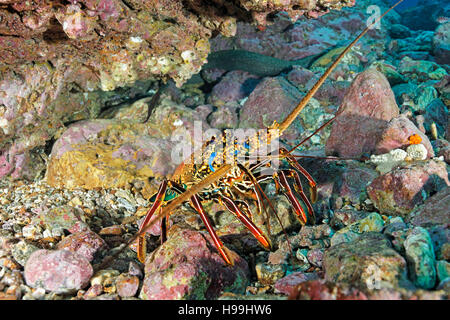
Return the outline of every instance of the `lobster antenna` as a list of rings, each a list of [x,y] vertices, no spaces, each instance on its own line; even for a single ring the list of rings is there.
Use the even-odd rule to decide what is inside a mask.
[[[400,0],[392,6],[387,10],[371,24],[364,29],[344,50],[325,72],[306,95],[300,102],[297,106],[288,116],[278,127],[280,135],[289,127],[298,115],[304,108],[308,104],[311,99],[331,73],[340,62],[345,55],[366,33],[388,13],[392,10],[399,4],[404,0]]]

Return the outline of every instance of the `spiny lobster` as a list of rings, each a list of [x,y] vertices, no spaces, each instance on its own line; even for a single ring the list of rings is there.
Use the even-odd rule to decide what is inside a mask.
[[[222,204],[246,226],[264,248],[270,249],[271,245],[269,240],[251,220],[251,214],[248,204],[244,201],[234,200],[234,194],[237,193],[256,200],[258,205],[258,212],[262,211],[264,197],[267,201],[274,212],[275,210],[259,184],[272,178],[275,183],[277,191],[284,193],[293,207],[299,221],[303,225],[309,222],[314,223],[315,218],[312,206],[317,197],[316,183],[313,178],[297,161],[291,153],[303,143],[333,121],[343,110],[338,111],[334,117],[323,124],[316,131],[290,150],[279,148],[279,159],[286,159],[292,168],[276,171],[271,176],[261,174],[259,170],[263,167],[270,165],[270,157],[251,165],[247,165],[241,161],[218,161],[225,159],[227,155],[249,155],[249,143],[259,144],[263,142],[267,144],[281,136],[307,104],[345,55],[365,34],[389,12],[404,0],[400,0],[392,6],[370,25],[365,28],[343,51],[324,73],[315,84],[283,122],[279,123],[275,122],[270,126],[264,141],[257,134],[249,138],[244,145],[228,144],[219,156],[213,146],[213,139],[205,143],[201,149],[196,151],[178,167],[170,179],[162,182],[156,195],[152,197],[153,203],[140,226],[139,232],[128,241],[126,246],[133,244],[137,246],[138,259],[144,263],[146,252],[145,232],[157,221],[161,221],[162,229],[162,238],[164,242],[166,220],[173,211],[184,202],[188,201],[193,209],[199,214],[217,249],[227,264],[232,265],[233,261],[225,246],[216,234],[201,203],[202,200],[215,200]],[[299,173],[307,179],[310,189],[310,201],[303,190]],[[205,156],[206,161],[196,164],[194,159],[198,152]],[[291,179],[296,193],[301,197],[301,202],[295,195],[287,179]]]

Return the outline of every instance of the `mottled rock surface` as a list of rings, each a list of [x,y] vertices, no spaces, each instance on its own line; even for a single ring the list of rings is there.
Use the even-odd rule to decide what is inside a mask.
[[[365,153],[370,153],[374,151],[383,131],[386,127],[388,122],[399,115],[399,111],[395,99],[394,95],[385,76],[374,68],[371,68],[358,75],[353,82],[345,97],[340,109],[342,112],[332,124],[330,136],[326,144],[326,153],[330,155],[337,155],[343,157],[359,157]]]
[[[27,284],[35,288],[42,288],[48,291],[59,293],[68,293],[73,292],[84,287],[88,284],[90,279],[93,274],[93,270],[89,262],[82,256],[67,250],[58,250],[54,251],[46,250],[38,250],[33,253],[28,260],[25,266],[25,279]]]
[[[205,233],[180,229],[174,234],[157,250],[148,257],[146,262],[144,283],[139,296],[144,299],[211,299],[219,296],[223,290],[239,293],[244,291],[248,281],[249,272],[247,263],[235,253],[230,251],[231,256],[235,261],[234,266],[230,267],[226,265],[209,238]]]

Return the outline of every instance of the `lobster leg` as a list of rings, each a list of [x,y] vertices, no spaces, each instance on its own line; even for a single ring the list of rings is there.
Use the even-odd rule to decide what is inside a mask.
[[[139,234],[149,223],[151,218],[156,211],[160,208],[163,203],[164,198],[168,185],[168,181],[164,180],[161,184],[153,204],[147,213],[139,229]],[[138,236],[137,241],[137,255],[140,262],[144,263],[146,255],[146,244],[145,233],[143,233]],[[165,232],[166,228],[164,227],[166,223],[165,218],[164,218],[161,223],[162,228],[161,241],[164,241],[165,237]]]
[[[197,212],[200,216],[207,230],[211,236],[216,247],[223,258],[225,260],[227,264],[232,265],[233,265],[233,261],[231,258],[227,249],[218,237],[211,224],[202,206],[198,196],[197,195],[193,195],[190,200],[192,205]]]
[[[316,219],[315,218],[315,214],[311,203],[308,198],[305,194],[303,190],[300,178],[298,172],[292,169],[285,170],[285,172],[287,172],[290,177],[294,178],[294,188],[299,195],[300,195],[308,210],[308,217],[310,217],[310,220],[312,224],[314,224]]]
[[[304,169],[292,155],[290,155],[288,150],[284,148],[280,148],[280,153],[285,156],[290,165],[303,174],[308,181],[310,188],[311,203],[315,203],[317,199],[317,185],[315,181],[311,175]]]
[[[246,216],[232,199],[226,196],[221,196],[221,201],[229,211],[235,215],[249,230],[254,236],[261,244],[264,248],[268,249],[272,248],[269,242],[258,227]]]
[[[293,207],[295,212],[296,213],[301,224],[304,225],[308,222],[308,217],[305,211],[305,209],[300,202],[296,197],[293,192],[288,182],[285,170],[281,170],[276,175],[275,173],[274,178],[278,191],[282,186],[284,195],[286,196]]]

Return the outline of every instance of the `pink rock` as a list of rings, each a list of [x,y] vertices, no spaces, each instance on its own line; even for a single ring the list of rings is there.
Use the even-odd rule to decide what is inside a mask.
[[[199,118],[200,119],[205,122],[206,122],[207,117],[210,115],[213,110],[213,106],[208,104],[206,105],[201,105],[195,108],[195,112],[198,114]]]
[[[210,124],[212,128],[220,129],[235,128],[237,127],[238,123],[237,104],[229,103],[220,107],[210,115]]]
[[[364,166],[350,165],[343,173],[340,179],[337,184],[337,192],[339,196],[352,202],[353,203],[359,203],[359,202],[363,196],[366,186],[374,179],[378,176],[378,173],[374,170]]]
[[[329,155],[336,155],[344,157],[359,157],[365,153],[371,153],[375,150],[378,139],[389,121],[393,118],[399,115],[399,110],[395,100],[395,97],[386,78],[383,74],[372,68],[371,68],[357,75],[348,91],[340,108],[342,112],[332,124],[330,136],[326,143],[326,153]]]
[[[401,115],[391,120],[383,130],[380,137],[376,142],[374,153],[379,154],[387,153],[391,150],[398,148],[405,148],[410,144],[408,138],[413,135],[417,134],[421,137],[422,141],[421,143],[424,145],[428,152],[427,158],[431,158],[435,155],[431,144],[427,136],[422,132],[404,115]]]
[[[444,162],[431,160],[424,162],[415,162],[404,165],[373,180],[371,184],[367,187],[367,193],[377,209],[382,213],[386,214],[399,215],[405,216],[414,209],[414,207],[423,203],[424,196],[432,192],[438,191],[446,186],[450,186],[446,166]]]
[[[450,199],[450,187],[446,187],[425,201],[423,206],[422,206],[413,212],[410,222],[414,225],[417,226],[421,226],[444,225],[450,223],[449,217]]]
[[[94,232],[88,230],[86,231],[78,232],[70,235],[66,237],[58,243],[57,248],[62,249],[68,250],[76,253],[82,256],[88,260],[88,261],[92,261],[96,252],[103,248],[107,247],[106,242],[98,235]]]
[[[249,272],[247,263],[233,251],[229,250],[231,256],[234,260],[234,266],[227,266],[215,248],[209,236],[203,232],[179,229],[158,249],[152,255],[148,257],[145,266],[145,276],[143,285],[139,296],[144,299],[212,299],[218,297],[224,290],[237,293],[243,293],[248,283]]]
[[[96,297],[103,293],[103,286],[100,284],[94,284],[88,289],[84,295],[84,298],[87,299]]]
[[[130,297],[134,296],[137,292],[139,287],[139,279],[137,276],[127,275],[120,275],[116,280],[116,286],[117,292],[120,297]]]
[[[322,267],[323,256],[324,254],[324,249],[320,248],[316,248],[309,251],[308,250],[307,257],[308,261],[313,265],[317,267]]]
[[[220,82],[216,84],[213,88],[210,96],[208,102],[216,106],[221,106],[229,102],[236,102],[244,98],[248,95],[250,90],[248,84],[246,87],[245,83],[252,79],[256,79],[257,77],[246,72],[237,70],[238,71],[232,71],[228,73],[222,78]]]
[[[76,253],[66,250],[59,250],[53,251],[42,249],[34,252],[27,261],[24,272],[26,284],[34,288],[40,288],[57,293],[70,293],[83,288],[88,284],[90,279],[93,274],[93,269],[88,260]]]
[[[285,120],[288,114],[295,108],[302,98],[300,92],[286,80],[280,77],[266,78],[261,81],[249,96],[242,108],[240,114],[240,128],[252,128],[261,129],[271,126],[275,120],[280,123]],[[302,131],[302,126],[297,118],[292,125],[285,131],[284,138],[289,140],[298,138],[299,130]]]
[[[277,292],[287,295],[290,295],[294,293],[296,288],[300,283],[311,280],[315,280],[319,278],[317,274],[315,273],[314,273],[295,272],[291,274],[280,279],[275,283],[274,287]]]

